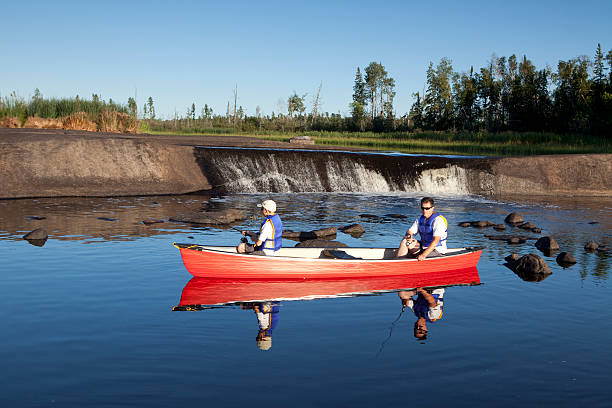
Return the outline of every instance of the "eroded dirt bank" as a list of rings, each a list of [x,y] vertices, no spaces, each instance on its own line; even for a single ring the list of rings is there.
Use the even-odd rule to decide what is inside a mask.
[[[14,129],[0,128],[0,198],[52,197],[57,196],[110,196],[179,194],[213,188],[195,157],[194,146],[256,147],[264,148],[305,148],[311,150],[331,150],[333,147],[303,146],[246,137],[211,136],[124,135],[45,129]],[[612,196],[612,155],[558,155],[509,158],[466,159],[469,176],[470,192],[499,197],[516,195],[531,196]]]

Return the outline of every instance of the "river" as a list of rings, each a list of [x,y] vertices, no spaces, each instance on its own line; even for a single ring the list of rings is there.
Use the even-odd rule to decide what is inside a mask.
[[[168,221],[175,216],[208,208],[241,208],[249,217],[234,227],[256,229],[259,213],[254,205],[267,197],[276,200],[285,228],[303,231],[359,223],[367,232],[358,238],[338,232],[336,240],[352,246],[396,246],[418,212],[419,192],[359,193],[272,193],[103,198],[53,198],[0,200],[0,320],[5,330],[0,351],[1,368],[0,404],[13,407],[62,406],[133,406],[162,407],[195,404],[206,406],[241,407],[247,405],[323,407],[407,404],[483,407],[541,406],[570,407],[582,404],[592,407],[610,407],[608,386],[612,357],[609,351],[612,329],[609,252],[586,252],[583,245],[590,240],[611,245],[612,207],[606,199],[518,199],[499,201],[456,192],[436,195],[436,207],[449,221],[449,247],[482,245],[486,247],[478,265],[479,285],[445,287],[443,317],[429,325],[426,340],[414,337],[415,315],[401,304],[397,291],[383,291],[370,296],[335,296],[280,302],[277,325],[268,343],[257,341],[259,326],[252,305],[236,304],[189,311],[173,311],[191,278],[172,242],[186,242],[234,245],[240,240],[237,232],[228,228],[211,228]],[[504,257],[512,252],[541,254],[553,273],[540,282],[525,281],[504,266]],[[458,227],[460,221],[488,220],[501,224],[509,212],[517,212],[543,230],[539,235],[508,226],[508,231]],[[565,269],[533,246],[536,237],[553,236],[563,251],[573,253],[578,263]],[[31,245],[20,237],[40,226],[50,234],[44,246]],[[484,235],[519,234],[530,237],[524,244],[511,245]],[[149,225],[142,224],[147,218],[165,221]],[[296,243],[285,239],[285,246]]]

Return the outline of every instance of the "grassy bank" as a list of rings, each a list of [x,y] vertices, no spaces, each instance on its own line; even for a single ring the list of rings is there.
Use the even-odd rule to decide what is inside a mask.
[[[141,131],[156,134],[170,134],[248,136],[269,140],[288,142],[292,138],[299,135],[306,135],[312,137],[317,145],[339,146],[386,151],[397,151],[407,153],[435,154],[476,155],[505,156],[524,155],[563,154],[612,153],[612,144],[610,139],[601,137],[580,135],[562,135],[550,133],[527,132],[479,133],[419,132],[378,133],[366,132],[362,133],[340,132],[304,132],[294,133],[272,132],[240,132],[230,128],[188,129],[173,131],[158,131],[149,128],[144,122]]]

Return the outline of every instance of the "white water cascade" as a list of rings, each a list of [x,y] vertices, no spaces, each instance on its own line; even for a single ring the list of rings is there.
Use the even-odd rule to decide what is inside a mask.
[[[382,155],[330,152],[318,152],[293,150],[215,149],[206,148],[199,151],[199,158],[208,178],[215,188],[229,192],[238,193],[279,192],[287,193],[298,192],[352,192],[381,193],[402,191],[464,195],[469,193],[469,171],[461,166],[457,159],[449,159],[437,157]]]

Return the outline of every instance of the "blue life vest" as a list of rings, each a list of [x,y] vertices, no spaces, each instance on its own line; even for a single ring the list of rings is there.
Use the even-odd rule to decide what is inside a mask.
[[[261,224],[260,231],[267,222],[269,222],[272,224],[273,234],[274,239],[266,239],[258,249],[265,249],[277,251],[282,248],[282,223],[280,217],[276,214],[266,216],[266,220]]]
[[[426,219],[425,216],[421,215],[418,222],[418,231],[421,238],[421,242],[423,249],[427,248],[432,243],[434,238],[433,233],[433,223],[437,217],[441,217],[447,227],[448,224],[446,220],[443,216],[438,213],[434,213],[429,219]],[[446,238],[441,238],[437,245],[438,246],[442,246],[442,241],[446,241]]]
[[[280,302],[271,302],[269,303],[262,303],[256,304],[260,307],[260,312],[268,317],[268,322],[267,327],[262,327],[260,324],[260,330],[265,330],[266,334],[271,335],[273,330],[275,329],[278,323],[280,308]]]
[[[417,318],[422,317],[426,319],[426,321],[432,322],[438,319],[431,320],[428,316],[428,312],[430,308],[428,301],[419,293],[417,297],[416,301],[414,301],[413,310],[414,313]],[[437,306],[438,302],[444,300],[437,294],[432,294],[436,302]]]

